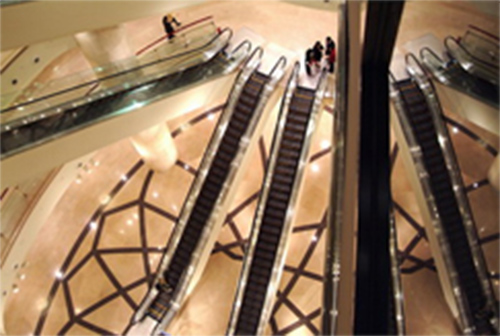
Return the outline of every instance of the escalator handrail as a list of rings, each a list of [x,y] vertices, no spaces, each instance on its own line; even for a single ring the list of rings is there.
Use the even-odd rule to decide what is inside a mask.
[[[414,134],[409,118],[406,114],[407,104],[400,89],[395,86],[395,83],[391,83],[391,96],[394,102],[395,111],[409,147],[410,154],[413,160],[417,172],[427,208],[431,217],[431,222],[435,232],[438,243],[443,253],[443,260],[448,271],[449,278],[452,289],[453,298],[458,310],[458,317],[462,327],[466,330],[472,331],[472,315],[464,301],[464,297],[455,290],[456,288],[460,289],[458,275],[453,261],[451,255],[451,249],[447,240],[443,233],[444,231],[440,217],[437,211],[437,204],[431,189],[431,185],[430,176],[425,167],[423,159],[423,151]]]
[[[427,47],[422,47],[424,48],[421,48],[419,53],[421,59],[425,59],[425,52],[427,52],[430,54],[437,60],[442,64],[444,64],[445,63],[443,59],[436,54],[431,48]]]
[[[249,52],[251,50],[252,46],[252,44],[250,40],[246,39],[245,40],[241,42],[238,46],[231,51],[231,55],[232,55],[236,54],[239,50],[245,46],[247,46],[247,52]]]
[[[225,45],[226,47],[233,35],[232,29],[226,27],[219,33],[202,46],[172,56],[168,56],[133,68],[124,70],[116,73],[99,78],[58,91],[32,100],[21,103],[5,109],[0,110],[0,113],[4,113],[45,100],[52,98],[59,95],[63,94],[95,84],[97,84],[103,81],[124,75],[129,73],[135,71],[164,62],[183,57],[201,50],[212,44],[227,32],[229,32],[229,36]]]
[[[284,122],[289,105],[294,91],[297,85],[300,68],[300,63],[296,62],[287,83],[286,89],[282,99],[279,113],[276,125],[282,125],[280,129],[274,135],[270,150],[269,157],[260,194],[251,228],[251,233],[248,242],[246,255],[244,258],[236,291],[235,297],[231,311],[226,335],[234,335],[237,325],[248,278],[250,274],[253,256],[256,246],[263,217],[263,210],[267,201],[272,177],[272,172],[276,163],[276,155],[273,156],[278,138],[282,128],[284,128]]]
[[[270,77],[273,77],[274,72],[277,71],[278,67],[281,70],[285,68],[287,63],[287,60],[285,56],[281,56],[275,64],[271,70],[269,74]]]
[[[174,231],[169,238],[165,250],[162,255],[160,263],[158,265],[156,275],[153,284],[158,283],[166,270],[175,250],[171,247],[177,246],[183,233],[193,207],[201,188],[216,151],[221,141],[229,120],[233,112],[229,113],[223,113],[236,103],[231,101],[237,99],[241,91],[243,86],[241,82],[245,82],[249,75],[245,77],[245,73],[249,71],[249,66],[247,61],[239,72],[236,78],[229,94],[223,111],[217,125],[225,125],[225,127],[216,127],[212,134],[199,165],[198,171],[190,187],[182,207],[180,211]],[[142,311],[135,315],[135,322],[141,319],[147,307],[141,307]],[[151,290],[144,296],[146,298],[151,295],[157,295]],[[260,62],[258,62],[253,65],[257,68]],[[255,50],[250,57],[249,58],[256,55]],[[143,303],[148,301],[143,299]]]
[[[393,292],[393,299],[395,311],[396,325],[396,331],[398,336],[402,336],[406,334],[405,326],[404,299],[400,270],[399,266],[398,249],[397,229],[396,228],[393,206],[391,204],[390,213],[390,232],[389,243],[391,267],[391,272]],[[389,77],[393,74],[389,72]]]
[[[453,36],[447,36],[444,40],[444,44],[446,48],[446,49],[449,53],[453,53],[452,51],[452,47],[450,46],[450,42],[457,44],[455,45],[461,49],[467,56],[471,58],[473,62],[477,62],[476,64],[478,65],[487,67],[492,68],[497,71],[498,71],[499,67],[498,64],[494,64],[483,60],[478,58],[474,55]]]
[[[427,102],[437,134],[440,140],[439,144],[446,163],[446,167],[452,183],[454,195],[458,204],[460,215],[464,224],[469,247],[472,255],[477,274],[481,283],[489,307],[495,312],[497,317],[496,304],[493,299],[494,293],[487,275],[487,268],[483,253],[479,244],[479,240],[468,198],[465,193],[465,188],[457,158],[451,142],[448,130],[443,120],[443,114],[440,103],[438,99],[436,91],[432,82],[427,76],[415,76],[415,72],[412,76],[416,81],[420,89],[423,93]],[[421,66],[417,59],[417,65]]]

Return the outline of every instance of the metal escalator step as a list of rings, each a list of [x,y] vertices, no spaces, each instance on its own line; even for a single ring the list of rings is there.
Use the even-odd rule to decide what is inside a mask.
[[[276,173],[273,177],[273,182],[278,182],[283,184],[292,185],[293,181],[294,180],[292,176],[283,175],[277,174]]]
[[[266,205],[267,206],[272,208],[281,210],[286,211],[288,207],[288,204],[282,201],[274,199],[270,199],[268,198]]]
[[[290,185],[284,185],[280,183],[272,182],[271,185],[271,191],[274,192],[280,192],[288,195],[290,194],[292,190]]]
[[[265,225],[268,223],[263,223],[260,229],[261,231],[261,232],[272,235],[279,236],[281,235],[281,227],[277,227],[274,225]],[[281,224],[282,223],[278,224],[281,225]]]
[[[251,115],[247,113],[240,113],[234,112],[232,118],[240,123],[247,125],[249,121],[251,116]]]
[[[252,261],[252,266],[254,265],[260,269],[263,268],[271,269],[273,265],[273,262],[267,260],[261,259],[255,259],[253,260]]]
[[[294,159],[298,159],[300,156],[300,151],[292,150],[285,148],[284,149],[281,145],[280,148],[278,152],[280,156]]]
[[[292,167],[294,170],[297,165],[297,160],[292,159],[284,157],[278,157],[277,164],[281,166],[290,167]]]
[[[280,236],[278,235],[270,234],[267,232],[263,232],[261,231],[259,235],[259,240],[261,240],[263,245],[266,244],[270,246],[272,246],[273,249],[275,249],[279,243],[280,239]]]
[[[301,124],[306,124],[309,118],[308,115],[304,115],[304,113],[290,113],[290,111],[287,117],[287,118],[295,122],[297,122]]]
[[[283,219],[279,219],[275,218],[265,215],[263,218],[263,224],[267,227],[272,227],[281,228],[283,224]]]
[[[253,267],[252,265],[251,269],[250,274],[255,274],[260,276],[269,277],[271,273],[271,270],[266,268]]]
[[[291,141],[287,139],[283,138],[280,144],[280,148],[282,148],[300,152],[300,151],[302,148],[302,143],[297,141]]]
[[[226,137],[226,135],[231,137],[235,140],[239,141],[243,133],[240,131],[234,128],[228,127],[231,125],[228,125],[225,132],[224,137]]]
[[[283,221],[285,216],[285,211],[278,210],[269,208],[266,208],[264,215],[265,217],[269,217],[273,218],[277,220]]]
[[[259,237],[259,240],[256,246],[256,251],[260,250],[265,251],[267,251],[274,254],[274,253],[276,249],[276,245],[275,247],[276,242],[274,241],[269,242],[267,237],[266,236],[264,241],[264,237]],[[253,259],[252,262],[256,262],[260,259]],[[261,259],[264,260],[266,259]],[[258,265],[260,264],[255,264]]]
[[[302,143],[303,138],[304,140],[303,134],[299,134],[288,130],[285,128],[285,130],[283,133],[283,138],[286,139],[287,139],[293,142],[297,142]]]
[[[307,125],[305,124],[301,124],[288,121],[287,122],[285,125],[285,130],[289,130],[293,132],[304,133],[307,127]]]
[[[273,199],[288,204],[289,199],[289,195],[283,193],[275,192],[268,196],[268,199]]]
[[[260,293],[256,293],[249,291],[245,291],[244,297],[243,306],[252,307],[259,309],[262,307],[262,303],[265,297],[265,294]]]
[[[270,278],[262,276],[255,274],[250,274],[248,279],[249,279],[248,281],[266,286],[268,285],[269,279]]]
[[[252,109],[253,111],[253,108],[256,104],[257,100],[256,97],[246,94],[245,90],[244,92],[243,90],[238,100],[238,104],[242,104]]]
[[[268,288],[261,286],[260,286],[254,283],[247,283],[247,287],[246,289],[251,291],[254,293],[263,294],[265,295],[267,291],[265,290]]]

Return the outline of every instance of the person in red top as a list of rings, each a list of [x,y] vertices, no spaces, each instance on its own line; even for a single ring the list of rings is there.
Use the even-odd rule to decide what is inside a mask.
[[[326,49],[325,53],[327,57],[327,61],[329,65],[329,70],[327,70],[331,73],[334,73],[335,64],[336,60],[336,48],[335,43],[331,37],[327,37],[326,40]]]

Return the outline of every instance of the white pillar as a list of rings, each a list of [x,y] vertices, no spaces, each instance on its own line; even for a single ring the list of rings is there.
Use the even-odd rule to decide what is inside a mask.
[[[500,190],[500,160],[498,154],[497,156],[493,162],[493,163],[488,172],[488,179],[491,185],[498,191]]]
[[[168,128],[165,123],[163,123],[152,127],[133,136],[130,139],[134,147],[148,166],[152,169],[158,172],[163,172],[165,171],[174,165],[177,159],[177,151],[172,137]]]

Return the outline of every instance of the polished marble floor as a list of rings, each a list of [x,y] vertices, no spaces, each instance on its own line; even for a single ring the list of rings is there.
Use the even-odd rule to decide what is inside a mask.
[[[127,328],[132,314],[142,300],[176,220],[210,137],[222,110],[224,101],[167,122],[179,153],[179,162],[166,173],[155,173],[143,164],[127,139],[97,151],[82,171],[82,178],[70,186],[43,227],[26,260],[27,264],[19,275],[18,292],[9,296],[5,314],[6,329],[9,334],[23,335],[32,334],[56,335],[122,334]],[[332,135],[331,101],[327,101],[312,143],[310,162],[307,166],[282,279],[267,332],[271,334],[306,335],[319,333],[323,265],[325,216],[327,209]],[[260,139],[258,148],[252,155],[252,170],[247,171],[228,214],[204,275],[168,330],[173,335],[217,335],[225,332],[241,266],[245,240],[248,236],[266,163],[276,116],[271,116]],[[421,217],[394,138],[391,143],[392,173],[392,189],[395,205],[408,334],[458,334],[444,300],[423,229]],[[498,193],[485,180],[488,169],[499,149],[499,138],[445,111],[487,261],[498,297],[499,264]],[[335,31],[335,12],[323,12],[276,2],[262,2],[261,6],[230,2],[198,7],[178,14],[185,22],[214,12],[216,21],[232,27],[248,26],[269,40],[298,52],[317,39],[322,39],[326,30]],[[425,33],[433,19],[444,18],[454,34],[464,33],[464,24],[456,17],[472,17],[468,22],[479,24],[485,17],[448,4],[426,3],[421,7],[409,2],[397,43],[402,43]],[[154,18],[133,23],[129,26],[134,47],[139,48],[162,32]],[[297,27],[297,16],[319,24]],[[292,40],[286,36],[299,30]],[[445,32],[439,29],[436,34],[444,37]]]

